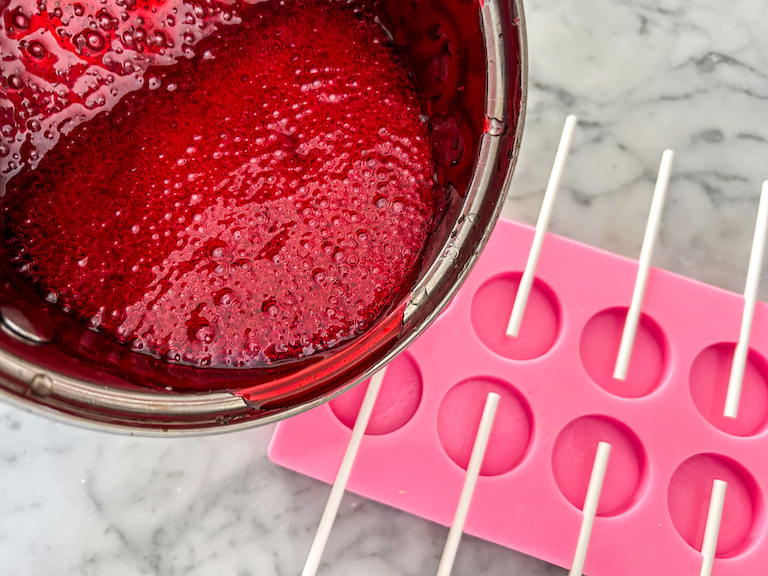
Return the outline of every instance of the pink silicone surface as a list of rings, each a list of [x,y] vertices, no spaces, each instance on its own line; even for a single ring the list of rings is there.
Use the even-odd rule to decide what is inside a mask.
[[[598,441],[609,441],[612,449],[584,570],[589,576],[699,575],[700,550],[712,482],[716,477],[728,483],[714,572],[716,576],[762,574],[768,564],[765,493],[768,483],[768,367],[768,306],[757,304],[738,420],[721,417],[732,355],[739,332],[743,303],[742,297],[653,268],[650,275],[626,383],[611,378],[637,263],[551,234],[546,238],[519,338],[508,338],[503,334],[533,236],[532,228],[502,220],[464,286],[436,322],[391,364],[348,484],[348,490],[448,526],[453,517],[486,393],[496,390],[502,398],[464,531],[567,568],[572,560],[582,516],[581,510]],[[333,482],[364,392],[364,384],[332,402],[279,424],[269,450],[273,462],[327,482]]]

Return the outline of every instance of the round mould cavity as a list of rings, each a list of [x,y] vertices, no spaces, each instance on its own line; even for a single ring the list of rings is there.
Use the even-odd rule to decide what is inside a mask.
[[[768,416],[768,365],[763,357],[753,350],[749,351],[745,368],[737,418],[733,419],[723,416],[731,369],[736,343],[719,343],[706,348],[699,353],[692,364],[689,376],[689,388],[693,402],[700,414],[712,425],[723,432],[737,436],[753,436],[765,430]]]
[[[422,396],[422,378],[417,363],[409,353],[403,352],[388,366],[365,434],[376,435],[388,434],[403,427],[417,412]],[[369,380],[329,402],[330,407],[335,416],[346,426],[352,430],[370,381]]]
[[[480,474],[486,476],[494,476],[509,472],[521,463],[527,453],[533,433],[533,418],[528,403],[516,389],[506,382],[491,377],[476,377],[462,381],[449,390],[440,404],[437,415],[437,430],[441,445],[449,457],[459,466],[466,469],[468,464],[487,395],[492,392],[497,393],[500,399]]]
[[[668,349],[666,338],[662,330],[656,322],[646,314],[641,314],[637,329],[626,379],[622,381],[614,379],[613,376],[628,308],[612,308],[600,312],[591,317],[584,327],[579,341],[579,352],[582,363],[589,377],[599,386],[611,394],[628,398],[637,398],[650,394],[659,387],[667,371]]]
[[[725,481],[727,485],[725,500],[717,543],[716,557],[731,557],[745,551],[749,544],[757,540],[764,527],[763,498],[753,476],[737,462],[724,456],[713,454],[699,454],[689,458],[679,465],[673,474],[668,486],[667,499],[669,513],[674,526],[683,539],[692,547],[700,551],[702,544],[713,481],[717,479]]]
[[[471,305],[471,319],[474,330],[484,345],[498,355],[515,360],[530,360],[542,356],[553,347],[560,333],[561,319],[560,306],[554,291],[540,279],[535,279],[531,289],[520,331],[517,337],[506,336],[506,329],[521,279],[522,273],[509,273],[494,277],[483,284],[474,295]]]
[[[626,511],[637,501],[646,473],[646,457],[643,447],[636,435],[625,425],[609,417],[590,415],[573,420],[562,429],[555,441],[552,454],[552,470],[557,486],[565,498],[576,507],[582,510],[598,445],[600,441],[610,443],[611,449],[597,511],[598,516],[612,516]]]

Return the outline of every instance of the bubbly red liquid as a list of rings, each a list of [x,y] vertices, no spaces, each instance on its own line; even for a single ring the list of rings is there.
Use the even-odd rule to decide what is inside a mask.
[[[194,47],[196,56],[168,68],[149,68],[146,87],[124,98],[113,109],[74,129],[32,169],[10,180],[3,209],[10,261],[47,298],[92,327],[138,350],[172,361],[199,365],[248,366],[310,355],[362,333],[406,289],[416,271],[435,212],[434,168],[415,89],[377,24],[363,14],[329,2],[302,2],[276,8],[257,8],[244,15],[242,24],[224,27]]]

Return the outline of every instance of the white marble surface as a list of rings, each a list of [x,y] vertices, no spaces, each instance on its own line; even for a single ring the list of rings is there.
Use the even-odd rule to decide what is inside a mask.
[[[564,116],[573,111],[583,119],[551,225],[555,232],[626,255],[637,255],[661,149],[671,147],[679,152],[654,264],[736,291],[742,290],[760,182],[768,175],[768,4],[755,0],[530,0],[527,5],[531,60],[529,110],[522,154],[505,215],[534,222]],[[224,436],[177,440],[145,439],[107,435],[52,422],[4,406],[0,410],[0,573],[5,576],[82,576],[175,575],[290,576],[299,573],[328,492],[328,487],[272,465],[265,457],[270,428]],[[329,545],[322,574],[365,576],[422,575],[434,573],[447,529],[347,494]],[[563,575],[566,571],[470,537],[462,541],[454,575]],[[762,297],[766,300],[768,282],[763,282]]]

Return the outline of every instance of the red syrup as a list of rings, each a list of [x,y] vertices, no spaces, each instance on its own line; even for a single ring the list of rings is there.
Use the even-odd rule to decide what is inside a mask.
[[[436,190],[427,126],[421,121],[419,97],[379,26],[369,16],[332,3],[306,2],[245,10],[238,25],[222,27],[194,47],[195,56],[169,67],[148,69],[144,88],[121,99],[110,111],[74,128],[32,168],[9,180],[3,207],[8,258],[14,268],[45,298],[89,326],[136,350],[179,364],[250,367],[313,355],[363,333],[412,281],[434,219]]]

